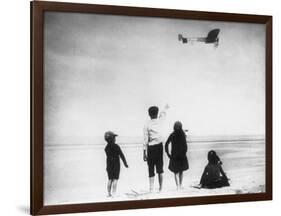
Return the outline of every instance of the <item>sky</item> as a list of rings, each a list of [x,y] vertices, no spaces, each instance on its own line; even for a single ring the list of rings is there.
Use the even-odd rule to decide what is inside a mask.
[[[172,131],[173,123],[178,120],[182,122],[184,128],[189,130],[191,135],[197,136],[212,135],[263,135],[265,131],[265,26],[260,24],[203,21],[163,18],[135,17],[91,14],[56,12],[45,12],[44,23],[44,132],[45,142],[49,144],[95,143],[98,137],[102,137],[105,131],[111,130],[117,133],[122,137],[129,137],[142,136],[143,126],[148,119],[147,110],[150,106],[155,105],[161,108],[168,102],[169,108],[165,125],[167,134]],[[178,41],[178,33],[186,37],[203,37],[214,28],[220,28],[219,45],[216,49],[212,44],[198,43],[183,44]]]

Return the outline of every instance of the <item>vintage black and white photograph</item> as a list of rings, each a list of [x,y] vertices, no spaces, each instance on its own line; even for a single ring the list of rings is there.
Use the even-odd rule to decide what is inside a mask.
[[[264,193],[266,188],[265,139],[265,59],[266,29],[265,24],[152,17],[145,17],[105,14],[46,11],[44,15],[44,63],[43,67],[44,79],[44,205],[51,205],[161,199],[185,197]]]

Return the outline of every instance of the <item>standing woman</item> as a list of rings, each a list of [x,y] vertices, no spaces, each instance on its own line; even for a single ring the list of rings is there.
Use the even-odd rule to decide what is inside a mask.
[[[173,172],[175,177],[175,181],[177,188],[177,189],[182,188],[183,175],[183,171],[184,171],[190,168],[189,167],[188,160],[186,155],[188,147],[187,146],[186,136],[185,133],[182,128],[182,123],[178,121],[174,123],[174,129],[173,133],[171,133],[165,145],[165,150],[170,160],[168,169]],[[171,142],[171,155],[169,152],[169,145]]]

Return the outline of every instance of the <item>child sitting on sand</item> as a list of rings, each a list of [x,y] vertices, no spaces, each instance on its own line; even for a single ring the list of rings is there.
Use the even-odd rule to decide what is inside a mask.
[[[223,170],[221,165],[222,163],[217,155],[215,151],[212,150],[208,152],[208,159],[209,163],[206,166],[201,178],[200,183],[201,187],[204,188],[210,188],[208,189],[218,188],[226,186],[230,186],[229,183],[228,179],[224,171]]]
[[[187,151],[187,146],[186,135],[182,128],[182,123],[178,121],[174,123],[174,132],[170,134],[170,135],[165,145],[165,150],[169,158],[170,158],[169,167],[168,167],[174,174],[177,189],[182,188],[183,175],[183,171],[187,170],[189,167],[188,160],[186,155]],[[171,155],[169,152],[169,143],[171,143]]]
[[[124,155],[120,147],[115,143],[117,134],[114,133],[110,131],[109,131],[105,133],[104,137],[107,143],[106,148],[105,146],[105,151],[107,158],[106,163],[107,161],[107,165],[106,169],[108,174],[108,178],[109,180],[107,186],[108,193],[108,197],[114,196],[116,192],[118,179],[119,179],[120,169],[120,156],[126,168],[128,168],[128,166]]]

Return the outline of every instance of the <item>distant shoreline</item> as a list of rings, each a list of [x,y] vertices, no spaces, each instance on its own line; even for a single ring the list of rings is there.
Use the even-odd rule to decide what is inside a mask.
[[[214,143],[226,143],[231,144],[231,143],[235,144],[238,142],[263,142],[265,141],[265,137],[263,138],[251,138],[253,139],[248,138],[240,139],[242,138],[233,139],[233,136],[232,139],[209,139],[211,140],[203,139],[198,139],[190,140],[187,142],[191,144],[194,143],[199,143],[203,144]],[[44,147],[69,147],[74,146],[72,147],[79,146],[85,146],[94,147],[105,146],[106,143],[104,142],[102,143],[94,144],[90,143],[80,144],[76,143],[70,144],[45,144]],[[141,146],[144,144],[138,140],[139,141],[123,142],[118,142],[116,143],[122,146],[132,147]]]

